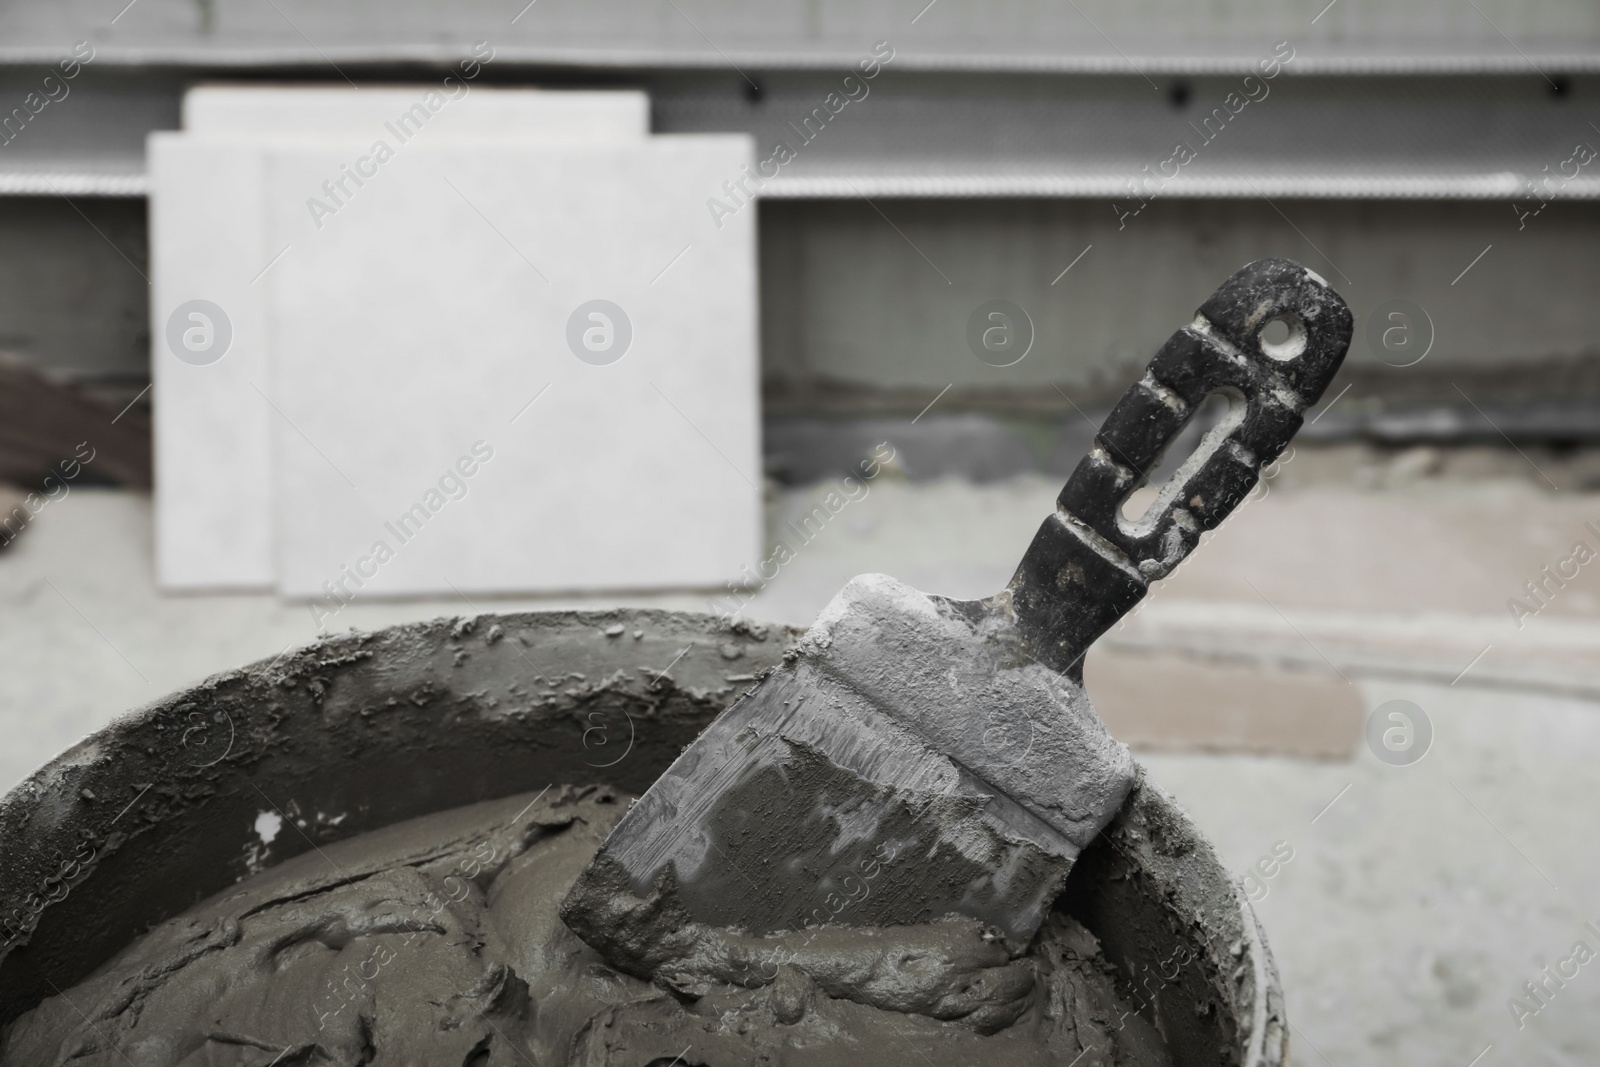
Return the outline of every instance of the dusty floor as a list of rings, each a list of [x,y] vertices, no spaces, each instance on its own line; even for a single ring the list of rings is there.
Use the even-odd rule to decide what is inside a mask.
[[[1587,565],[1539,602],[1527,600],[1523,586],[1571,555],[1575,541],[1600,549],[1600,492],[1555,492],[1534,476],[1404,455],[1353,466],[1330,451],[1284,469],[1267,498],[1243,508],[1116,638],[1127,645],[1175,645],[1234,662],[1296,663],[1354,691],[1363,711],[1397,698],[1423,707],[1435,733],[1425,759],[1389,766],[1353,736],[1349,758],[1317,761],[1231,754],[1145,753],[1158,782],[1183,801],[1241,876],[1275,851],[1294,855],[1250,883],[1283,974],[1300,1063],[1350,1065],[1588,1064],[1600,1059],[1600,970],[1572,955],[1578,940],[1600,954],[1600,804],[1593,788],[1600,751],[1600,571]],[[160,596],[152,583],[148,498],[82,488],[48,506],[0,562],[0,641],[14,670],[0,701],[0,788],[7,788],[59,751],[121,712],[226,668],[277,654],[317,633],[309,608],[264,595]],[[880,481],[826,523],[744,610],[750,617],[805,622],[851,574],[883,569],[926,590],[971,597],[1000,588],[1059,487],[1051,480],[1024,478],[986,486]],[[364,630],[431,615],[621,602],[708,611],[715,592],[635,597],[354,602],[336,620]],[[821,499],[824,486],[776,494],[769,518],[769,537]],[[1518,621],[1506,603],[1514,596],[1539,609]],[[1563,489],[1587,482],[1541,464]],[[1353,475],[1318,476],[1315,465]],[[1523,984],[1543,983],[1538,1001]]]

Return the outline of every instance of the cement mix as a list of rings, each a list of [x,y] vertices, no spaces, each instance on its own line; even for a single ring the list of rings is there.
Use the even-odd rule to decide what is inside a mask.
[[[851,929],[830,925],[768,938],[703,927],[684,932],[693,946],[653,984],[616,971],[560,923],[557,906],[631,799],[607,787],[561,786],[412,819],[301,854],[244,881],[151,930],[80,984],[45,1000],[11,1024],[0,1045],[0,1064],[169,1065],[336,1063],[648,1065],[821,1064],[847,1063],[1160,1065],[1172,1062],[1156,1030],[1139,1013],[1092,933],[1063,911],[1054,911],[1027,952],[1014,959],[978,921],[957,917],[915,926]]]

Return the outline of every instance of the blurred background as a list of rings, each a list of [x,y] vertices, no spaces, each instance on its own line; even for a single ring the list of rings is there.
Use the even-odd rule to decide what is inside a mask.
[[[1578,941],[1600,951],[1599,763],[1600,499],[1600,9],[1577,0],[889,2],[662,0],[307,3],[303,0],[17,0],[0,10],[0,618],[3,789],[125,710],[332,631],[478,612],[630,603],[806,624],[852,574],[883,570],[930,592],[979,597],[1000,589],[1109,407],[1210,292],[1248,260],[1285,256],[1324,276],[1357,314],[1345,367],[1255,495],[1089,657],[1089,691],[1110,724],[1209,834],[1257,904],[1283,975],[1298,1062],[1334,1064],[1600,1063],[1600,973],[1572,962]],[[392,525],[420,503],[427,529]]]

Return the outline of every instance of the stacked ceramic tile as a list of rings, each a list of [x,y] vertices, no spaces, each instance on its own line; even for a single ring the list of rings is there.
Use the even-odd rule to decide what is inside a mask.
[[[454,98],[424,86],[368,89],[200,87],[186,97],[183,131],[150,138],[153,376],[155,381],[158,575],[169,589],[270,587],[309,599],[322,622],[355,596],[704,587],[732,580],[757,553],[760,520],[754,209],[710,211],[752,157],[745,136],[650,136],[643,93],[472,89]]]

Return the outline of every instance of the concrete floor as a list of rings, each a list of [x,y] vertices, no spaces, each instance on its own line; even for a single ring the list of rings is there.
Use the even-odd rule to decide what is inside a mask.
[[[1154,777],[1189,809],[1233,870],[1244,873],[1282,841],[1295,851],[1257,904],[1284,982],[1297,1064],[1465,1067],[1492,1045],[1479,1064],[1572,1065],[1600,1063],[1600,969],[1583,966],[1521,1030],[1507,1002],[1581,941],[1600,951],[1600,939],[1582,926],[1600,920],[1600,856],[1589,846],[1599,823],[1593,785],[1600,751],[1600,706],[1568,699],[1392,684],[1364,687],[1371,702],[1407,698],[1427,709],[1436,730],[1432,751],[1414,766],[1388,766],[1365,752],[1348,764],[1314,764],[1261,757],[1145,755],[1143,759]]]
[[[1241,658],[1263,647],[1324,664],[1357,691],[1364,710],[1398,697],[1423,707],[1435,728],[1431,751],[1409,767],[1383,764],[1356,739],[1348,759],[1311,761],[1255,755],[1147,752],[1141,756],[1158,782],[1187,806],[1236,872],[1287,846],[1294,857],[1255,892],[1283,976],[1299,1063],[1341,1065],[1593,1064],[1600,1058],[1600,967],[1584,966],[1518,1027],[1507,1002],[1582,940],[1600,952],[1600,937],[1581,927],[1600,920],[1600,859],[1593,769],[1600,757],[1600,578],[1583,570],[1531,624],[1517,630],[1504,603],[1546,564],[1567,555],[1589,517],[1600,521],[1600,494],[1546,492],[1516,478],[1335,483],[1286,477],[1281,491],[1240,511],[1115,639],[1133,645],[1207,638],[1211,654]],[[309,609],[265,595],[161,596],[153,585],[148,498],[83,488],[48,506],[0,561],[0,643],[14,669],[0,701],[0,788],[7,788],[111,717],[218,671],[277,654],[317,633]],[[1059,487],[1041,478],[987,484],[877,482],[868,497],[850,504],[745,609],[750,617],[805,623],[851,574],[883,569],[927,590],[972,597],[1000,588]],[[352,603],[337,621],[366,630],[434,615],[621,602],[705,611],[711,593],[627,597]],[[824,488],[774,493],[768,530],[808,508]]]

